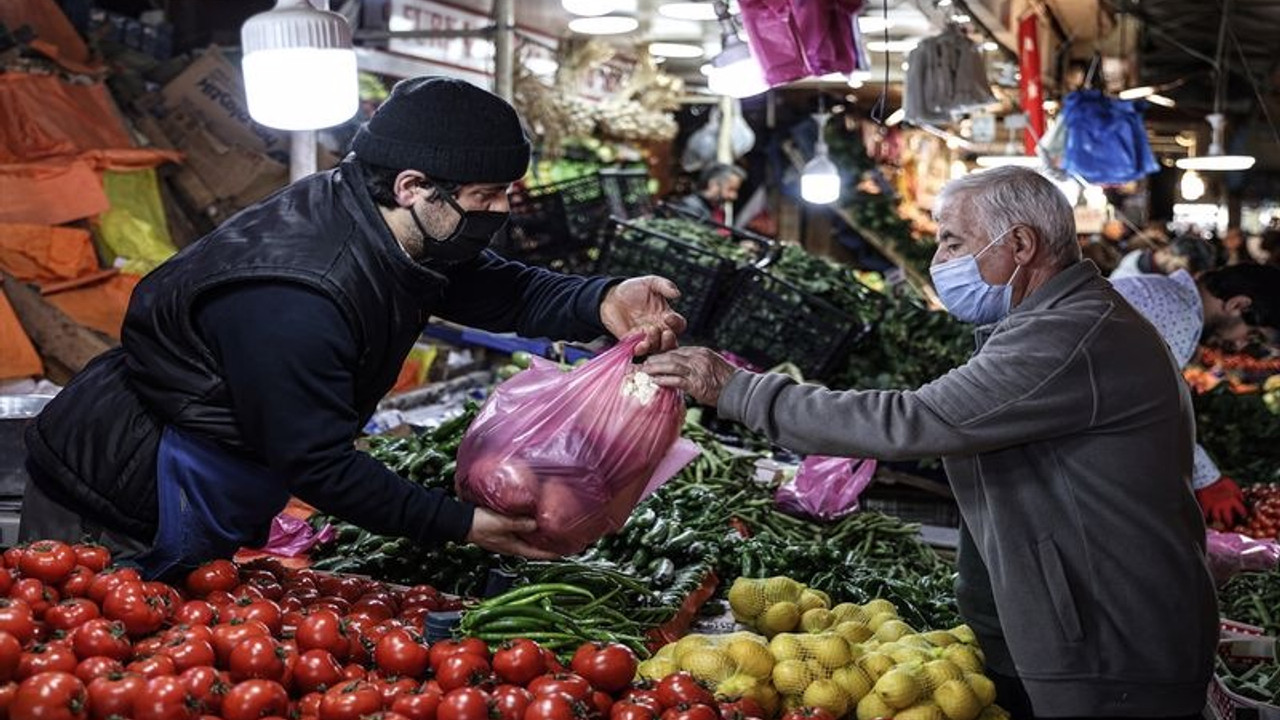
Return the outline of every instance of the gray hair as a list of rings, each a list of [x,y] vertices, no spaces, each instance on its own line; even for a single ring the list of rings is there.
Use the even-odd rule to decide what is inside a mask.
[[[935,204],[934,212],[935,218],[943,206],[959,195],[974,205],[979,222],[991,239],[1017,225],[1033,227],[1048,245],[1050,252],[1061,266],[1081,260],[1081,250],[1077,241],[1073,210],[1063,193],[1050,181],[1035,171],[1020,167],[1007,166],[994,168],[951,181],[944,187]]]

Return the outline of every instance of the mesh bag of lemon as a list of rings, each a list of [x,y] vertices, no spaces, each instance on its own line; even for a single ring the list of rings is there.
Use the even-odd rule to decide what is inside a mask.
[[[766,635],[744,632],[718,636],[692,635],[661,648],[654,657],[641,664],[638,675],[654,680],[679,671],[689,672],[725,698],[751,697],[771,714],[796,707],[819,707],[839,718],[919,720],[992,720],[1008,716],[995,705],[995,685],[982,674],[983,659],[972,632],[966,625],[949,630],[918,632],[900,619],[894,604],[879,598],[862,605],[843,603],[828,607],[824,596],[784,577],[761,580],[739,579],[730,590],[730,604],[740,622],[748,621]],[[784,602],[796,606],[769,614],[772,608]]]

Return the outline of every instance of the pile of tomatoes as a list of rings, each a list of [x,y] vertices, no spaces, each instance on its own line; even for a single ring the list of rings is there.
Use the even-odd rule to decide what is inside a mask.
[[[291,718],[302,720],[753,720],[763,714],[751,700],[718,704],[709,691],[687,674],[676,674],[649,688],[632,685],[638,660],[626,646],[588,643],[576,650],[567,669],[554,654],[528,639],[517,639],[492,649],[476,638],[426,643],[421,635],[427,614],[459,607],[427,585],[402,590],[365,579],[286,569],[272,561],[257,561],[240,566],[219,559],[191,572],[182,588],[142,580],[134,569],[109,567],[110,557],[102,547],[43,541],[5,551],[0,576],[0,720],[175,720]]]
[[[1280,483],[1248,485],[1242,488],[1248,514],[1244,520],[1229,530],[1257,539],[1277,539],[1280,528]]]

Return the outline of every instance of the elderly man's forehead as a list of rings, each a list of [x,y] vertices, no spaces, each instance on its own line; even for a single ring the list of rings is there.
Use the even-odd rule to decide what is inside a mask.
[[[968,200],[971,195],[969,190],[957,190],[950,192],[944,192],[935,203],[932,214],[935,221],[942,221],[947,219],[954,220],[966,216],[971,204]]]

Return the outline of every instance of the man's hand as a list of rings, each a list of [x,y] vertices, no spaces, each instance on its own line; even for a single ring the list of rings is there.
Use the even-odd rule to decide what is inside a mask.
[[[700,403],[714,408],[725,385],[736,370],[734,366],[713,351],[697,347],[686,347],[650,357],[642,365],[641,370],[652,376],[655,382],[661,386],[678,388],[691,396]]]
[[[610,333],[620,339],[637,332],[643,332],[644,338],[635,348],[635,355],[640,356],[672,349],[677,346],[677,336],[685,330],[686,320],[671,309],[669,302],[680,297],[680,292],[674,282],[654,275],[626,280],[610,288],[602,302],[600,310],[601,322]]]
[[[524,541],[520,536],[536,531],[537,525],[533,518],[503,516],[486,509],[477,507],[473,519],[472,526],[465,540],[483,548],[502,555],[516,555],[536,559],[555,559],[561,556],[554,553],[539,549]]]
[[[1219,523],[1227,528],[1234,526],[1238,517],[1242,519],[1247,515],[1242,492],[1235,482],[1226,476],[1222,476],[1217,481],[1194,492],[1207,520],[1211,522]]]

